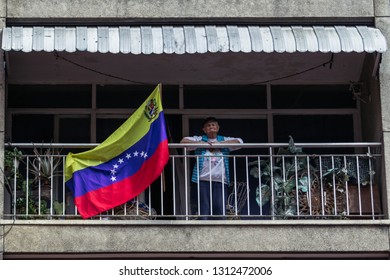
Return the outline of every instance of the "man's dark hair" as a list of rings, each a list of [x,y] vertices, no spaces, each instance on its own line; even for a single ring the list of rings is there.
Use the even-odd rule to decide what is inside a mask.
[[[214,117],[209,117],[205,118],[203,122],[202,127],[206,124],[210,122],[217,122],[218,124],[218,120]]]

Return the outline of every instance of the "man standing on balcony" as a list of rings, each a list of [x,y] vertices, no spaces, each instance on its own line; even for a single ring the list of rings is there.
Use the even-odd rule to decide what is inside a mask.
[[[195,155],[199,156],[193,170],[191,181],[197,185],[199,189],[199,202],[200,206],[199,213],[201,215],[200,219],[207,219],[207,215],[222,215],[225,213],[224,208],[226,204],[227,196],[228,192],[227,187],[230,183],[229,172],[229,159],[224,155],[228,155],[230,151],[239,149],[239,147],[221,148],[213,148],[213,144],[242,144],[243,140],[239,138],[228,137],[219,135],[218,134],[220,128],[217,119],[213,117],[208,117],[203,122],[203,127],[202,127],[204,134],[200,136],[184,137],[181,141],[181,143],[208,143],[210,147],[206,148],[195,148]]]

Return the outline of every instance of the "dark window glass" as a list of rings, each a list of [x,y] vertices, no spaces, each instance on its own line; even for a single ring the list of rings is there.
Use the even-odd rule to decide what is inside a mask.
[[[17,143],[25,142],[26,143],[41,143],[43,142],[48,143],[53,142],[54,132],[54,115],[15,115],[12,119],[12,137],[11,141]]]
[[[275,142],[287,142],[290,134],[298,142],[353,142],[353,120],[351,115],[309,115],[305,116],[301,115],[280,115],[278,116],[274,116],[274,120]]]
[[[280,86],[271,86],[272,108],[279,109],[286,109],[325,108],[356,108],[356,102],[353,97],[353,95],[349,89],[349,85],[310,85],[306,86],[296,85],[284,85]]]
[[[222,85],[220,86],[184,86],[184,104],[185,108],[198,108],[211,109],[215,108],[220,109],[220,108],[227,109],[247,109],[266,108],[266,86],[248,86]]]
[[[278,116],[274,116],[274,130],[275,142],[280,143],[287,143],[289,140],[289,136],[292,136],[295,142],[308,143],[325,143],[348,142],[354,142],[353,123],[353,119],[351,115],[309,115],[305,116],[301,115],[280,115]],[[323,150],[329,153],[333,152],[337,153],[338,149],[331,149],[327,148]],[[312,152],[320,152],[320,149],[306,149],[305,153]]]
[[[170,144],[171,143],[179,143],[182,138],[182,119],[181,115],[166,115],[165,113],[166,126]]]
[[[64,143],[90,143],[90,117],[84,118],[60,118],[60,129],[59,142]]]
[[[108,119],[97,118],[96,124],[97,126],[97,142],[100,143],[104,141],[107,138],[117,129],[127,120],[125,119],[116,119],[112,118]]]
[[[97,108],[138,108],[146,99],[152,92],[156,86],[139,86],[117,85],[104,85],[100,86],[97,86]],[[162,85],[162,102],[164,108],[179,108],[179,86]]]
[[[9,85],[8,90],[8,107],[11,108],[91,108],[91,99],[92,93],[90,85]]]

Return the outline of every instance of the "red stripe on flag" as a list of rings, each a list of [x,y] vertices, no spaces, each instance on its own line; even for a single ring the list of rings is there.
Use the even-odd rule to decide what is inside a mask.
[[[160,176],[163,169],[169,159],[168,142],[166,139],[160,143],[154,154],[149,158],[135,174],[121,181],[97,190],[89,192],[82,196],[75,198],[75,203],[81,216],[84,218],[88,218],[107,210],[108,210],[125,203],[141,193]]]

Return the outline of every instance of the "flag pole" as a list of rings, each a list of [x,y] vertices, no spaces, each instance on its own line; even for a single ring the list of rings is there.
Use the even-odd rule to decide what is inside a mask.
[[[166,190],[165,174],[165,168],[163,168],[161,176],[162,176],[163,192],[167,191]],[[158,85],[160,94],[161,101],[162,103],[162,85],[160,82]],[[165,125],[166,127],[166,122]]]

